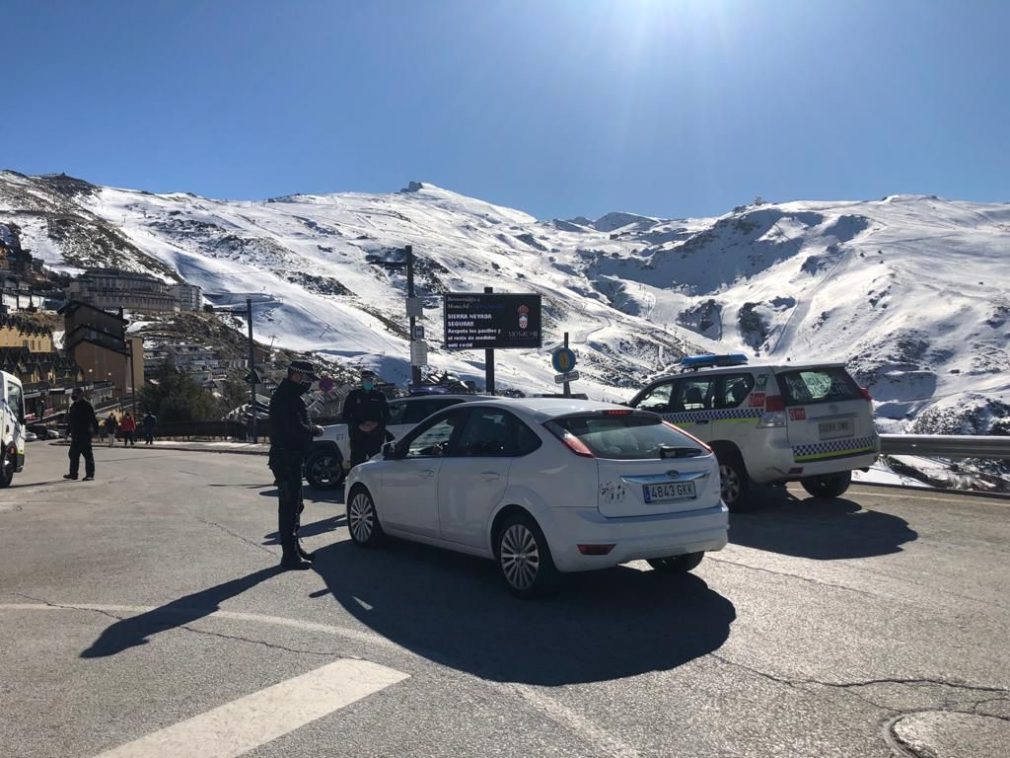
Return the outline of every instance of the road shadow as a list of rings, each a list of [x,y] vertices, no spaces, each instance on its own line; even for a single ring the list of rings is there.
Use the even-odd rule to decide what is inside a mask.
[[[843,497],[832,499],[798,498],[783,487],[769,487],[754,491],[753,496],[759,505],[754,512],[730,514],[729,541],[733,544],[784,554],[821,560],[833,560],[868,557],[900,552],[903,545],[918,539],[918,533],[909,527],[907,521],[891,514],[865,509],[859,504]]]
[[[411,543],[392,541],[382,550],[360,549],[346,539],[316,551],[315,568],[336,600],[361,622],[388,639],[428,659],[489,680],[549,686],[611,680],[652,671],[666,671],[718,649],[725,642],[736,616],[733,604],[694,575],[674,576],[622,567],[611,570],[569,576],[558,593],[535,602],[513,598],[502,588],[494,563]]]
[[[346,525],[346,514],[339,514],[308,524],[304,524],[299,528],[298,533],[299,537],[310,537],[334,531],[339,528]],[[279,533],[275,531],[264,536],[264,545],[280,545]]]
[[[105,629],[94,643],[80,654],[80,658],[97,658],[115,655],[127,649],[148,643],[150,637],[161,632],[181,627],[205,617],[220,609],[221,603],[280,573],[280,567],[272,566],[242,577],[182,597],[139,615],[118,621]]]

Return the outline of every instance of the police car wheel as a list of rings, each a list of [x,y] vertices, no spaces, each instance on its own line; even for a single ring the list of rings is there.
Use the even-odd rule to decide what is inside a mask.
[[[346,472],[339,457],[331,451],[321,451],[310,455],[305,464],[305,477],[311,487],[317,490],[330,490],[338,488],[343,482],[346,477]]]
[[[4,488],[9,487],[13,480],[16,458],[11,455],[11,451],[3,446],[0,450],[0,488]]]
[[[807,492],[814,497],[827,499],[836,498],[843,494],[849,487],[851,483],[851,472],[847,471],[842,473],[804,478],[800,483]]]
[[[654,571],[669,574],[681,574],[689,572],[698,566],[703,558],[704,552],[697,552],[688,554],[655,559],[649,559],[647,561]]]
[[[748,499],[750,488],[750,481],[742,461],[736,453],[728,451],[718,454],[721,490],[721,498],[731,512],[739,512],[752,510],[754,506]]]

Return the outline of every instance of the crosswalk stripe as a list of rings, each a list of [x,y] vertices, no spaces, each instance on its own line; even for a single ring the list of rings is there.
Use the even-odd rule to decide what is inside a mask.
[[[181,756],[199,756],[203,758],[235,758],[296,729],[408,678],[408,674],[364,660],[342,659],[266,688],[103,753],[95,758],[177,758]]]

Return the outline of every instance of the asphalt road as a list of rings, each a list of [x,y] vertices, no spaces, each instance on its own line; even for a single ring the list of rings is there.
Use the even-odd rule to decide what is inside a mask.
[[[0,497],[0,756],[338,756],[872,756],[915,755],[994,757],[1010,753],[1010,501],[855,485],[843,499],[819,504],[796,489],[767,491],[762,511],[732,518],[731,546],[706,558],[693,575],[669,579],[641,564],[571,578],[554,598],[532,603],[513,599],[501,589],[491,563],[400,542],[373,552],[349,544],[340,496],[306,492],[305,543],[318,554],[314,571],[279,573],[274,491],[264,457],[145,449],[99,448],[97,482],[63,482],[67,449],[33,442],[26,471]]]

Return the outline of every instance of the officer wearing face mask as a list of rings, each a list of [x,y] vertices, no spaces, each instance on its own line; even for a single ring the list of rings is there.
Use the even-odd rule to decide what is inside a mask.
[[[384,394],[375,389],[375,373],[366,369],[361,376],[361,387],[350,392],[345,401],[342,414],[343,420],[348,426],[351,458],[350,463],[352,467],[367,460],[379,452],[385,440],[386,427],[389,421],[389,412],[387,402]]]
[[[276,389],[270,401],[269,413],[270,441],[269,466],[274,475],[278,490],[278,527],[282,552],[281,567],[287,569],[308,569],[313,556],[302,548],[298,540],[298,530],[303,503],[302,496],[302,470],[304,459],[313,438],[322,434],[322,428],[310,423],[307,408],[303,397],[317,378],[312,363],[305,361],[293,361],[290,365],[286,377]]]

